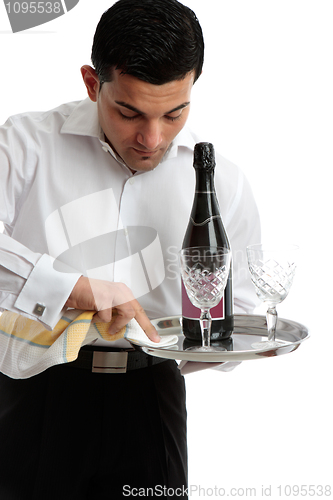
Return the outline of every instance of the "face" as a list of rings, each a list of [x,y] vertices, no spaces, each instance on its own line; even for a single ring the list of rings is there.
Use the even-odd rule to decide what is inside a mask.
[[[123,75],[120,70],[114,70],[112,82],[105,82],[100,90],[99,80],[93,68],[85,65],[81,70],[90,98],[97,103],[100,124],[108,142],[132,171],[148,171],[153,169],[160,163],[170,144],[186,123],[189,114],[191,90],[193,85],[194,74],[190,73],[182,80],[178,80],[162,85],[153,85],[138,79],[130,75]]]

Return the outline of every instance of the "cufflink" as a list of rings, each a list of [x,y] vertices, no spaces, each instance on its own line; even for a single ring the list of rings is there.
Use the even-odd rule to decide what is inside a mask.
[[[43,304],[37,303],[34,308],[33,313],[37,316],[42,316],[46,308]]]

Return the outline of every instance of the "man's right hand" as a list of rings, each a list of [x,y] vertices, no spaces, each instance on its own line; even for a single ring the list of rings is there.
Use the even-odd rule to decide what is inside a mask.
[[[81,276],[74,287],[65,305],[71,308],[83,310],[97,311],[93,320],[107,323],[111,321],[112,315],[112,308],[115,307],[118,313],[114,322],[110,325],[109,334],[115,334],[131,320],[134,318],[145,332],[149,339],[155,342],[159,342],[160,338],[156,330],[150,321],[141,305],[134,297],[130,289],[124,284],[95,279],[91,279]]]

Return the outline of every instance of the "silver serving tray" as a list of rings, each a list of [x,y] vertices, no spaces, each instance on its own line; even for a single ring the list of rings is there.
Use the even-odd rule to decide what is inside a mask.
[[[195,345],[184,337],[181,326],[181,318],[177,316],[156,319],[152,321],[160,336],[169,335],[178,335],[178,343],[165,348],[140,347],[144,352],[150,355],[162,358],[178,360],[209,362],[216,362],[239,361],[258,359],[287,354],[296,350],[304,340],[310,337],[307,328],[299,323],[289,320],[279,318],[277,324],[276,339],[284,341],[285,345],[274,348],[255,349],[250,346],[254,343],[263,340],[267,340],[267,332],[266,317],[257,315],[234,315],[234,332],[228,341],[212,341],[212,345],[222,345],[228,351],[212,352],[206,353],[189,351],[185,348]]]

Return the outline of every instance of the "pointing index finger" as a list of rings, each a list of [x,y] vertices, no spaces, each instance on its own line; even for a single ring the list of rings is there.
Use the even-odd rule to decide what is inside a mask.
[[[160,337],[158,334],[156,328],[152,324],[149,319],[144,310],[137,301],[131,301],[130,303],[133,308],[132,310],[132,314],[123,310],[124,305],[116,308],[118,313],[114,321],[110,326],[109,333],[112,335],[116,333],[123,327],[133,318],[134,318],[150,340],[157,343],[160,342]]]
[[[144,331],[148,338],[154,342],[158,343],[161,339],[156,329],[152,324],[143,309],[140,309],[136,314],[135,318],[138,323]]]

